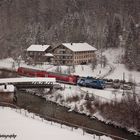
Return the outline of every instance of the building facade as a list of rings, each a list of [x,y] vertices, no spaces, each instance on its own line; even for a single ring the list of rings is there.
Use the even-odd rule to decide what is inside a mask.
[[[98,50],[87,43],[64,43],[62,44],[61,44],[56,47],[52,50],[52,52],[54,56],[54,58],[53,63],[57,65],[73,65],[84,64],[92,62],[95,58],[95,51]]]

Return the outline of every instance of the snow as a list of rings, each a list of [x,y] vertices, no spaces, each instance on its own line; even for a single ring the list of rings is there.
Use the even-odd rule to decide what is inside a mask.
[[[8,59],[4,59],[0,60],[0,68],[1,68],[4,69],[2,68],[7,69],[12,69],[13,64],[15,61],[11,58],[6,58]]]
[[[96,51],[97,49],[87,43],[63,43],[61,44],[67,47],[67,48],[75,52],[89,51]]]
[[[43,56],[53,57],[54,55],[50,53],[47,53]]]
[[[82,94],[85,95],[87,93],[99,96],[100,97],[106,98],[107,100],[111,100],[112,99],[113,101],[114,97],[112,94],[112,93],[111,89],[110,91],[106,90],[102,90],[90,88],[78,87],[74,86],[70,86],[72,88],[68,88],[70,87],[68,86],[65,86],[65,90],[63,92],[67,94],[62,94],[62,97],[63,95],[65,99],[71,96],[71,97],[77,95],[80,97]]]
[[[58,91],[61,95],[63,97],[64,97],[65,100],[70,97],[72,97],[76,95],[80,96],[82,94],[78,87],[76,86],[68,85],[70,86],[61,84],[61,86],[65,88],[63,91],[64,92]],[[65,93],[66,93],[66,94],[65,95]]]
[[[92,46],[87,43],[71,43],[73,44],[69,43],[63,43],[62,45],[66,46],[67,48],[75,52],[86,51],[96,51],[97,49],[96,48]],[[51,46],[49,45],[31,45],[28,49],[27,47],[27,51],[42,51],[43,52]]]
[[[61,72],[64,74],[70,74],[67,72],[71,71],[69,72],[73,75],[78,75],[82,77],[91,76],[99,78],[104,76],[105,75],[110,71],[110,66],[108,65],[105,67],[104,68],[100,66],[100,64],[96,66],[96,67],[93,71],[92,68],[91,64],[86,64],[88,65],[75,65],[74,70],[72,66],[68,67],[70,66],[59,66],[59,69],[61,69]],[[46,71],[57,72],[58,66],[54,66],[52,67],[51,67]]]
[[[65,127],[61,128],[55,125],[52,125],[46,121],[47,122],[43,121],[36,120],[28,117],[26,117],[22,114],[15,112],[15,110],[8,108],[1,108],[0,106],[0,122],[1,126],[0,129],[0,136],[5,135],[15,135],[15,139],[18,140],[32,140],[30,139],[37,140],[44,140],[48,139],[55,140],[66,140],[64,139],[71,140],[93,140],[93,139],[92,135],[88,134],[82,135],[82,131],[74,130],[76,131],[69,131],[71,130]],[[105,136],[101,136],[100,139],[105,140],[111,140],[111,138]],[[95,136],[95,140],[97,140],[100,138],[97,136]],[[5,139],[9,140],[12,139],[8,137]],[[4,139],[6,138],[2,138],[0,139]]]
[[[92,95],[95,99],[100,101],[101,102],[107,102],[118,101],[118,102],[124,97],[122,93],[124,92],[121,90],[115,91],[114,93],[114,89],[108,89],[102,90],[90,88],[88,88],[70,85],[61,84],[61,86],[65,89],[61,91],[61,90],[56,91],[52,94],[46,94],[42,97],[46,98],[46,100],[50,100],[59,104],[63,106],[65,106],[71,109],[72,110],[74,110],[75,106],[77,106],[77,108],[80,108],[80,106],[84,106],[85,102],[85,97],[88,92],[88,95],[92,97]],[[77,101],[70,101],[69,103],[69,99],[75,98],[77,95],[78,99]],[[81,113],[82,113],[90,115],[87,112],[87,110],[85,110],[82,112],[78,111]],[[90,114],[91,116],[93,115],[94,117],[94,114]],[[58,97],[61,97],[61,99],[59,98],[58,100]],[[63,103],[60,102],[63,101]],[[46,90],[45,92],[47,92]]]
[[[86,76],[84,77],[89,76],[97,77],[97,78],[101,77],[107,73],[109,73],[107,72],[111,69],[110,68],[109,66],[104,67],[106,68],[101,68],[100,64],[99,66],[98,64],[97,67],[93,70],[92,71],[91,64],[87,65],[76,65],[75,68],[75,72],[73,74],[81,76]]]
[[[125,68],[124,64],[114,64],[115,69],[113,73],[112,73],[108,76],[105,78],[114,79],[121,79],[122,81],[123,77],[123,72],[125,76],[126,77],[124,77],[126,81],[131,81],[132,79],[133,83],[135,80],[136,83],[140,83],[140,72],[134,71],[130,71]]]
[[[43,52],[51,46],[49,45],[31,45],[28,49],[27,47],[27,51],[38,51]]]
[[[103,122],[107,121],[101,116],[99,112],[95,112],[97,113],[94,113],[94,117],[99,118],[97,119]]]
[[[48,64],[43,63],[45,64],[41,65],[39,64],[37,65],[28,65],[25,63],[20,63],[20,67],[31,68],[31,69],[40,70],[46,70],[47,72],[47,70],[52,68],[53,67],[55,66]],[[16,68],[15,66],[15,71],[18,67],[16,63],[15,61]]]
[[[8,59],[1,59],[0,62],[0,69],[5,69],[15,71],[19,68],[17,67],[22,67],[34,69],[41,70],[47,70],[55,66],[52,65],[49,65],[44,63],[44,65],[27,65],[24,61],[20,61],[20,64],[17,64],[19,63],[11,58],[6,58]]]
[[[99,99],[101,100],[99,101],[107,101],[105,102],[115,101],[117,98],[117,101],[120,101],[123,97],[123,91],[121,90],[110,89],[106,88],[103,90],[96,89],[90,88],[86,88],[82,87],[81,90],[86,92],[90,94],[92,94]],[[116,91],[116,95],[115,93],[113,94],[114,91]]]
[[[0,79],[0,83],[15,83],[20,82],[18,83],[23,82],[21,83],[28,82],[48,82],[46,83],[50,82],[54,82],[52,83],[56,82],[56,79],[54,78],[46,78],[42,77],[32,78],[27,77],[29,78],[25,77],[21,77],[23,78],[6,78]]]
[[[125,75],[125,79],[126,81],[130,81],[131,80],[137,82],[135,83],[140,83],[140,72],[133,70],[131,71],[127,69],[126,68],[124,64],[122,64],[123,59],[124,55],[124,49],[122,48],[115,48],[117,49],[112,48],[114,49],[109,49],[103,52],[103,55],[105,55],[107,59],[109,64],[114,67],[114,71],[107,76],[106,78],[113,79],[118,79],[122,80],[123,78],[123,72]]]
[[[12,85],[6,85],[6,90],[4,86],[5,85],[0,85],[0,92],[14,92],[15,91],[15,87]]]

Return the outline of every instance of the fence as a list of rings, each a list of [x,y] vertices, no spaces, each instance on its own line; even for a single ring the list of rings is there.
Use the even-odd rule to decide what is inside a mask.
[[[115,100],[103,97],[102,97],[98,95],[96,95],[94,94],[95,99],[101,102],[101,101],[104,102],[109,102],[110,104],[110,102],[114,103],[115,101]],[[79,88],[81,92],[85,93],[85,94],[89,93],[90,95],[90,92],[82,90],[83,89]]]
[[[57,127],[59,124],[60,128],[68,127],[67,128],[69,127],[71,131],[74,131],[74,129],[80,128],[81,132],[82,130],[82,135],[86,135],[91,134],[89,135],[93,137],[93,139],[102,140],[103,140],[101,136],[104,135],[112,138],[116,140],[127,140],[127,139],[119,137],[114,135],[108,134],[104,132],[99,131],[94,129],[89,129],[89,128],[77,125],[64,121],[58,119],[52,118],[48,116],[45,116],[29,112],[26,110],[20,108],[13,104],[2,102],[0,102],[1,107],[4,109],[6,107],[11,107],[12,110],[16,111],[16,112],[21,114],[27,117],[29,117],[33,119],[42,121],[42,122],[51,124],[52,125],[56,125],[57,123]]]

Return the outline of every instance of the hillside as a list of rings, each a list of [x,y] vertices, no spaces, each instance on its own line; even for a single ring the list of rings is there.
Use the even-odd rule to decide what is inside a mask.
[[[14,139],[23,140],[27,139],[28,140],[34,139],[35,140],[40,140],[38,139],[44,140],[47,138],[53,140],[64,140],[66,136],[68,140],[74,139],[72,140],[86,140],[84,139],[93,140],[92,135],[85,134],[83,137],[81,129],[72,132],[69,127],[65,126],[62,127],[64,128],[60,128],[60,125],[54,122],[52,126],[49,121],[43,120],[43,122],[42,123],[42,118],[39,117],[34,115],[34,118],[32,118],[33,114],[31,113],[27,113],[27,111],[26,112],[27,114],[25,116],[25,110],[15,110],[8,108],[0,108],[1,117],[0,118],[1,128],[0,126],[1,135],[1,139],[7,139],[9,140],[13,138]],[[102,136],[101,135],[101,139],[104,140],[112,140],[110,137]],[[97,140],[100,138],[97,136],[95,136],[95,140]]]
[[[12,56],[16,57],[26,49],[29,45],[34,44],[53,44],[63,42],[87,42],[92,45],[95,44],[98,49],[103,48],[123,46],[126,50],[125,57],[124,61],[130,69],[136,68],[138,71],[140,68],[140,59],[139,55],[140,45],[139,46],[140,36],[139,34],[140,30],[140,17],[139,13],[140,1],[138,0],[74,0],[26,0],[22,1],[16,0],[0,0],[0,40],[1,52],[0,57],[3,58],[8,56]]]

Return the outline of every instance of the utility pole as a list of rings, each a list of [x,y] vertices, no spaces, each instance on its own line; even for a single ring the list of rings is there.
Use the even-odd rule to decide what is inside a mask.
[[[102,57],[102,45],[101,47],[102,43],[100,43],[101,49],[101,69],[102,67],[102,60],[103,62]]]
[[[132,91],[133,89],[132,93],[133,91],[133,99],[136,103],[136,99],[135,86],[135,80],[134,78],[133,86]]]
[[[125,77],[125,73],[123,71],[123,97],[124,95],[124,89]]]
[[[103,65],[102,62],[103,64],[102,60],[103,62],[102,57],[102,40],[103,28],[100,28],[98,37],[98,41],[100,50],[100,53],[101,57],[100,55],[101,59],[100,57],[101,63],[101,69]],[[102,25],[101,24],[101,26],[102,26]]]
[[[136,99],[135,86],[135,79],[134,79],[132,91],[133,95],[133,102],[132,100],[133,104],[133,111],[132,109],[133,113],[132,111],[133,115],[132,113],[133,117],[133,127],[135,124],[136,119],[137,121],[135,114],[136,116]]]

